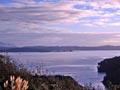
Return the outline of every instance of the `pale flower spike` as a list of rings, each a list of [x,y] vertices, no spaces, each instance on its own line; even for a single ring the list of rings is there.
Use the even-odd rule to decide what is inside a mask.
[[[4,89],[7,90],[27,90],[28,88],[28,81],[24,80],[20,77],[17,77],[16,80],[14,76],[10,76],[10,80],[5,81],[4,85]]]

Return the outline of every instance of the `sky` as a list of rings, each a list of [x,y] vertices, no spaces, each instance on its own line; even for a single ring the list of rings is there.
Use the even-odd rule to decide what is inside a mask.
[[[50,46],[90,46],[111,45],[120,45],[120,0],[0,0],[0,42],[12,44],[18,46],[31,46],[35,45]]]

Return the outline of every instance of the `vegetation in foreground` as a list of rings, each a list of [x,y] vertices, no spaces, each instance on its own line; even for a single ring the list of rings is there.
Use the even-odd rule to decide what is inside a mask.
[[[28,88],[28,81],[24,80],[23,79],[19,77],[15,78],[14,76],[10,76],[10,79],[6,81],[5,81],[4,85],[4,89],[7,90],[27,90]]]
[[[49,75],[49,76],[44,75],[40,75],[34,74],[36,75],[31,74],[27,69],[23,68],[23,65],[16,65],[16,63],[11,59],[7,56],[6,57],[2,55],[0,55],[0,90],[84,90],[84,88],[76,82],[73,78],[69,76],[65,76],[57,75],[53,76]],[[18,87],[22,89],[18,89],[17,89]],[[15,75],[13,76],[10,75]],[[25,88],[23,89],[21,88]]]

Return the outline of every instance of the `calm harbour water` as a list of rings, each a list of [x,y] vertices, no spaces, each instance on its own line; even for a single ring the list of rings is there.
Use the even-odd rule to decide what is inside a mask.
[[[101,82],[103,80],[104,74],[101,74],[97,73],[97,63],[101,61],[105,58],[113,57],[116,56],[120,56],[120,51],[77,51],[73,52],[58,52],[40,53],[8,53],[11,57],[17,61],[18,61],[25,64],[28,68],[32,67],[33,69],[35,66],[35,65],[43,63],[45,66],[43,67],[49,70],[47,71],[54,72],[56,74],[66,75],[70,75],[71,76],[77,81],[81,84],[83,85],[88,83],[92,83],[92,85],[97,86],[99,85],[100,86],[104,89],[104,87]]]

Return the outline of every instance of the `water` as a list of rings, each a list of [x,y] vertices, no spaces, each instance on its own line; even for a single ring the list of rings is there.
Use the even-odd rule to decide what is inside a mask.
[[[54,74],[69,75],[71,76],[77,81],[81,84],[83,85],[88,83],[92,83],[92,85],[97,86],[99,85],[104,90],[104,87],[102,83],[100,82],[103,80],[104,74],[101,74],[97,73],[97,63],[101,61],[105,58],[114,57],[114,56],[118,56],[120,55],[120,51],[77,51],[73,52],[58,52],[40,53],[9,53],[9,55],[17,61],[18,61],[25,64],[28,68],[32,67],[33,69],[35,66],[35,65],[43,63],[45,68],[50,72],[54,72]]]

